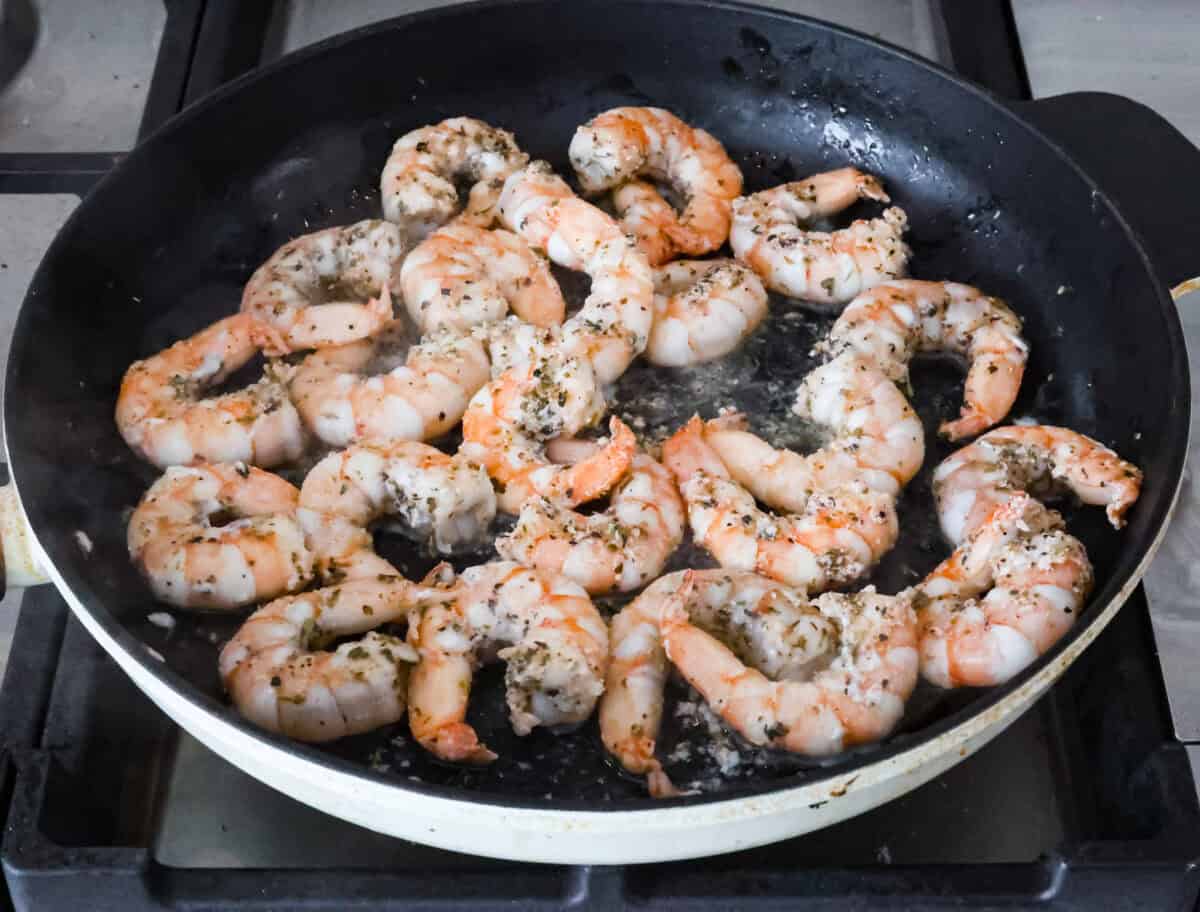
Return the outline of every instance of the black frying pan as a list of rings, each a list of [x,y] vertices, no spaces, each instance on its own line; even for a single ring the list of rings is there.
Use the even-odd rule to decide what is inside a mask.
[[[377,829],[456,848],[528,859],[610,861],[677,857],[762,842],[821,826],[910,789],[997,733],[1057,677],[1107,621],[1146,567],[1178,488],[1186,446],[1190,388],[1181,331],[1170,297],[1120,214],[1065,153],[997,101],[948,72],[881,43],[806,19],[725,2],[544,2],[480,3],[409,16],[332,39],[236,82],[187,110],[131,153],[85,200],[52,244],[30,288],[13,340],[5,405],[9,458],[21,498],[56,582],[77,614],[142,687],[181,724],[244,768],[301,799]],[[731,743],[743,762],[725,777],[708,750],[667,764],[675,781],[701,783],[702,794],[658,803],[605,760],[593,722],[572,734],[513,736],[505,722],[497,671],[483,672],[471,719],[502,760],[481,770],[436,765],[404,738],[403,726],[318,749],[296,745],[252,729],[221,700],[215,655],[238,621],[180,613],[170,633],[146,621],[155,607],[125,552],[123,519],[156,474],[125,447],[111,419],[117,387],[128,364],[236,309],[244,280],[278,245],[301,232],[378,215],[378,175],[394,138],[412,128],[462,113],[513,129],[524,149],[570,175],[565,153],[574,127],[599,111],[620,104],[659,104],[717,135],[743,169],[749,191],[849,163],[879,174],[912,223],[913,276],[968,281],[1008,300],[1023,317],[1033,353],[1015,414],[1066,425],[1105,441],[1146,471],[1143,493],[1123,533],[1109,531],[1099,511],[1069,512],[1070,529],[1086,543],[1097,571],[1097,590],[1077,626],[1048,655],[1003,688],[946,694],[921,686],[900,732],[885,742],[823,762],[768,756]],[[619,384],[617,399],[659,431],[689,413],[735,402],[757,414],[779,414],[779,391],[813,367],[807,349],[828,324],[815,317],[781,319],[795,304],[776,299],[771,324],[720,367],[687,373],[636,367]],[[927,572],[947,551],[933,529],[928,472],[950,449],[931,437],[925,470],[901,502],[902,541],[873,580],[892,591]],[[958,371],[934,364],[914,372],[917,408],[929,429],[956,410]],[[379,549],[414,577],[429,563],[402,539],[381,539]],[[709,736],[670,715],[663,753],[682,740],[702,746]],[[649,387],[670,392],[670,409],[637,396]],[[776,444],[795,443],[785,422],[774,424]],[[95,543],[86,555],[76,532]]]

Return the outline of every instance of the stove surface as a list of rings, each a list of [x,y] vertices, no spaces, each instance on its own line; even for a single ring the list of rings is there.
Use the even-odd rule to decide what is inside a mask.
[[[53,153],[127,150],[135,144],[167,16],[163,0],[7,0],[0,4],[0,153]]]

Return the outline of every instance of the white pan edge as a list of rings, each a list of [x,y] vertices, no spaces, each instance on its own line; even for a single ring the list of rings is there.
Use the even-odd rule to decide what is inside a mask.
[[[969,756],[1007,728],[1053,684],[1105,628],[1139,582],[1159,548],[1178,499],[1177,484],[1170,511],[1129,581],[1063,652],[1002,701],[937,737],[899,754],[835,778],[760,795],[690,806],[628,811],[571,811],[512,807],[432,796],[328,767],[254,737],[183,697],[149,671],[104,630],[69,588],[38,543],[37,552],[58,590],[80,622],[144,693],[178,725],[219,756],[270,787],[322,811],[377,832],[457,852],[517,861],[568,864],[626,864],[680,860],[737,851],[793,837],[840,822],[909,792]]]

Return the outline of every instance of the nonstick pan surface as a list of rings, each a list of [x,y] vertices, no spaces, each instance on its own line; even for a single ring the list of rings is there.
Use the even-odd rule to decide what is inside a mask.
[[[269,782],[296,793],[296,777],[272,780],[268,770],[285,765],[305,780],[346,781],[349,794],[393,795],[437,809],[429,835],[302,792],[295,796],[385,831],[479,852],[479,844],[455,840],[443,813],[560,815],[688,810],[691,826],[739,798],[751,818],[758,798],[831,783],[896,780],[871,802],[901,793],[949,763],[969,729],[975,747],[1011,721],[1090,640],[1140,576],[1168,515],[1180,479],[1188,426],[1187,367],[1176,312],[1133,235],[1102,192],[1055,146],[989,95],[937,67],[876,41],[800,17],[727,3],[587,2],[476,3],[410,16],[328,40],[236,82],[188,109],[129,155],[80,206],[47,253],[21,310],[10,358],[5,413],[10,463],[28,517],[71,607],[140,684],[181,723]],[[221,697],[215,656],[239,620],[177,612],[170,630],[146,620],[158,610],[124,550],[125,518],[156,474],[124,446],[111,415],[126,366],[236,309],[249,273],[281,243],[302,232],[379,215],[378,176],[394,138],[418,126],[464,113],[513,130],[523,148],[570,176],[565,150],[577,124],[620,103],[661,105],[721,138],[754,190],[850,163],[878,174],[911,221],[912,276],[969,282],[1007,299],[1023,318],[1033,352],[1014,416],[1063,424],[1102,440],[1145,469],[1146,485],[1125,531],[1110,531],[1100,510],[1067,511],[1070,529],[1086,543],[1098,576],[1090,606],[1063,642],[1005,688],[947,693],[922,685],[899,732],[883,743],[820,762],[769,755],[711,728],[700,710],[670,711],[660,750],[675,781],[696,786],[696,795],[657,803],[605,760],[594,721],[570,734],[512,735],[504,715],[499,668],[481,672],[470,719],[502,759],[480,770],[436,765],[407,738],[404,726],[318,748],[294,744],[245,725]],[[776,297],[769,324],[726,361],[687,372],[636,366],[617,384],[616,406],[649,440],[662,436],[690,414],[739,404],[779,446],[813,443],[786,414],[796,382],[816,363],[808,352],[829,321]],[[928,473],[951,449],[930,434],[925,469],[900,502],[902,539],[871,580],[891,592],[920,578],[949,550],[936,533]],[[928,430],[956,411],[962,372],[935,362],[913,370],[914,402]],[[432,563],[401,537],[380,536],[380,550],[414,578]],[[676,856],[687,848],[636,849],[597,852],[596,861]],[[790,833],[839,819],[823,809],[806,822],[800,806]],[[493,851],[511,857],[586,857],[517,848]],[[703,566],[703,555],[685,548],[675,565]],[[563,275],[565,289],[578,300],[584,285]],[[696,702],[678,683],[668,701]],[[908,759],[930,757],[923,775]]]

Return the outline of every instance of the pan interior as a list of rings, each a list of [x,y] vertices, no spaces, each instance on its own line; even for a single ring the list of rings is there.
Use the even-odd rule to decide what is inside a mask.
[[[101,622],[163,655],[167,680],[218,710],[217,651],[238,620],[180,613],[169,631],[146,620],[156,606],[126,557],[123,521],[156,474],[127,450],[111,421],[117,389],[126,366],[236,309],[248,274],[280,244],[299,233],[379,215],[378,176],[393,139],[414,127],[463,113],[512,129],[523,148],[569,175],[565,152],[574,127],[599,111],[621,104],[658,104],[717,135],[743,170],[750,191],[850,163],[878,174],[910,218],[913,276],[969,282],[1007,299],[1024,320],[1033,353],[1014,416],[1067,425],[1104,441],[1146,469],[1145,493],[1124,533],[1109,531],[1100,512],[1067,510],[1070,528],[1089,547],[1098,584],[1081,626],[1129,579],[1169,507],[1182,449],[1177,331],[1143,259],[1103,197],[1054,150],[974,90],[876,44],[815,23],[742,8],[695,3],[522,3],[446,10],[375,27],[302,53],[197,106],[139,149],[85,201],[48,253],[22,310],[10,362],[6,416],[11,463],[36,534],[72,589]],[[467,770],[434,764],[408,738],[404,725],[323,748],[328,760],[485,799],[594,800],[614,808],[641,803],[643,789],[607,764],[593,722],[572,733],[513,736],[504,717],[500,669],[479,674],[470,719],[502,758],[488,768]],[[661,437],[690,414],[738,404],[774,443],[803,449],[814,442],[788,411],[797,381],[816,363],[808,352],[830,321],[775,297],[769,320],[738,352],[715,364],[680,372],[637,365],[617,384],[616,407],[648,438]],[[660,748],[674,779],[720,797],[799,782],[880,757],[948,724],[989,695],[919,688],[900,732],[885,743],[820,763],[750,750],[720,729],[677,682]],[[902,539],[870,580],[889,592],[914,582],[946,554],[933,517],[928,473],[951,449],[929,433],[926,466],[900,502]],[[927,362],[913,371],[914,402],[928,432],[958,408],[962,374],[954,365]],[[381,535],[380,549],[413,577],[432,562],[399,535]],[[684,548],[674,565],[708,566],[705,556]],[[85,554],[77,531],[95,546]],[[460,567],[487,558],[468,554]]]

